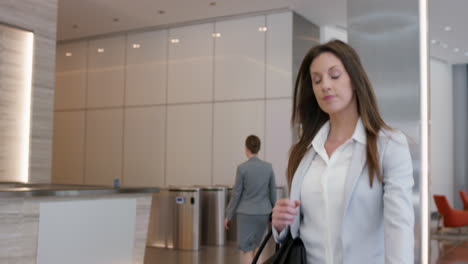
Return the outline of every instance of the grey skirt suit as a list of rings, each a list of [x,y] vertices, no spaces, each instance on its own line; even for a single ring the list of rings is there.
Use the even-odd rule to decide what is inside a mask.
[[[231,199],[226,210],[226,219],[231,220],[237,213],[237,245],[240,250],[245,251],[250,251],[258,247],[268,225],[269,216],[276,201],[276,188],[274,172],[270,163],[261,160],[255,156],[247,161],[239,165],[237,171],[236,179]]]

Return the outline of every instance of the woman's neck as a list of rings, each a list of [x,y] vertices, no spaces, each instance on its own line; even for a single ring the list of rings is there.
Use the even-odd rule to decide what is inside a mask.
[[[330,115],[330,129],[327,141],[332,142],[343,142],[351,138],[355,130],[359,116],[356,111],[355,113],[341,114]]]
[[[247,158],[249,159],[253,157],[256,157],[258,155],[256,154],[247,153]]]

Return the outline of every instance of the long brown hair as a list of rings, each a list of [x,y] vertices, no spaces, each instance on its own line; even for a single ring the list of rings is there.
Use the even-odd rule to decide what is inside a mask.
[[[293,99],[293,108],[291,121],[292,127],[297,126],[298,129],[299,141],[293,145],[290,151],[287,173],[289,186],[290,186],[295,172],[308,149],[308,147],[317,133],[327,120],[329,120],[329,115],[320,108],[313,92],[313,85],[310,73],[310,67],[313,61],[322,53],[329,52],[335,55],[343,64],[350,78],[357,104],[357,110],[360,116],[365,129],[367,142],[366,147],[366,155],[371,188],[373,183],[374,173],[380,182],[382,182],[382,178],[378,156],[377,145],[378,132],[383,128],[391,129],[383,120],[379,112],[374,91],[366,73],[356,52],[350,45],[338,40],[333,40],[327,43],[313,47],[306,55],[303,60],[296,80]]]

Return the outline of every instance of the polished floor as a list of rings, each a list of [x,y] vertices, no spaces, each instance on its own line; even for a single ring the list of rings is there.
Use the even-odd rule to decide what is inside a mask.
[[[432,263],[441,264],[468,264],[468,241],[461,242],[449,241],[445,241],[437,242],[433,241],[431,246],[432,252]]]
[[[431,246],[430,250],[431,256],[431,263],[442,264],[462,264],[460,263],[468,264],[468,229],[461,230],[455,229],[444,229],[441,231],[436,231],[436,227],[433,226],[431,234]]]
[[[233,242],[229,242],[226,246],[202,246],[199,251],[175,250],[150,247],[146,247],[145,264],[165,263],[170,264],[218,264],[222,263],[229,264],[237,264],[241,263],[241,257],[240,253]],[[431,240],[431,264],[468,264],[468,232],[466,236],[448,233],[437,237],[437,240]],[[272,242],[265,251],[266,256],[271,255],[274,250]],[[264,256],[262,256],[259,263],[263,263]]]
[[[149,247],[146,248],[145,259],[144,263],[147,264],[163,263],[172,264],[218,264],[222,263],[229,264],[237,264],[241,263],[241,254],[234,242],[228,242],[226,246],[202,246],[199,251],[178,250]],[[274,244],[272,239],[265,248],[264,252],[261,256],[258,263],[262,263],[267,257],[272,255],[274,251]]]

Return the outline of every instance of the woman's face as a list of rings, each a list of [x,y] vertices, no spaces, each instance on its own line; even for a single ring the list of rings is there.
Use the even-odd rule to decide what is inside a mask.
[[[312,80],[313,91],[320,107],[323,111],[331,115],[348,111],[357,111],[355,100],[350,78],[340,59],[330,52],[325,52],[314,59],[310,67],[311,78]]]

